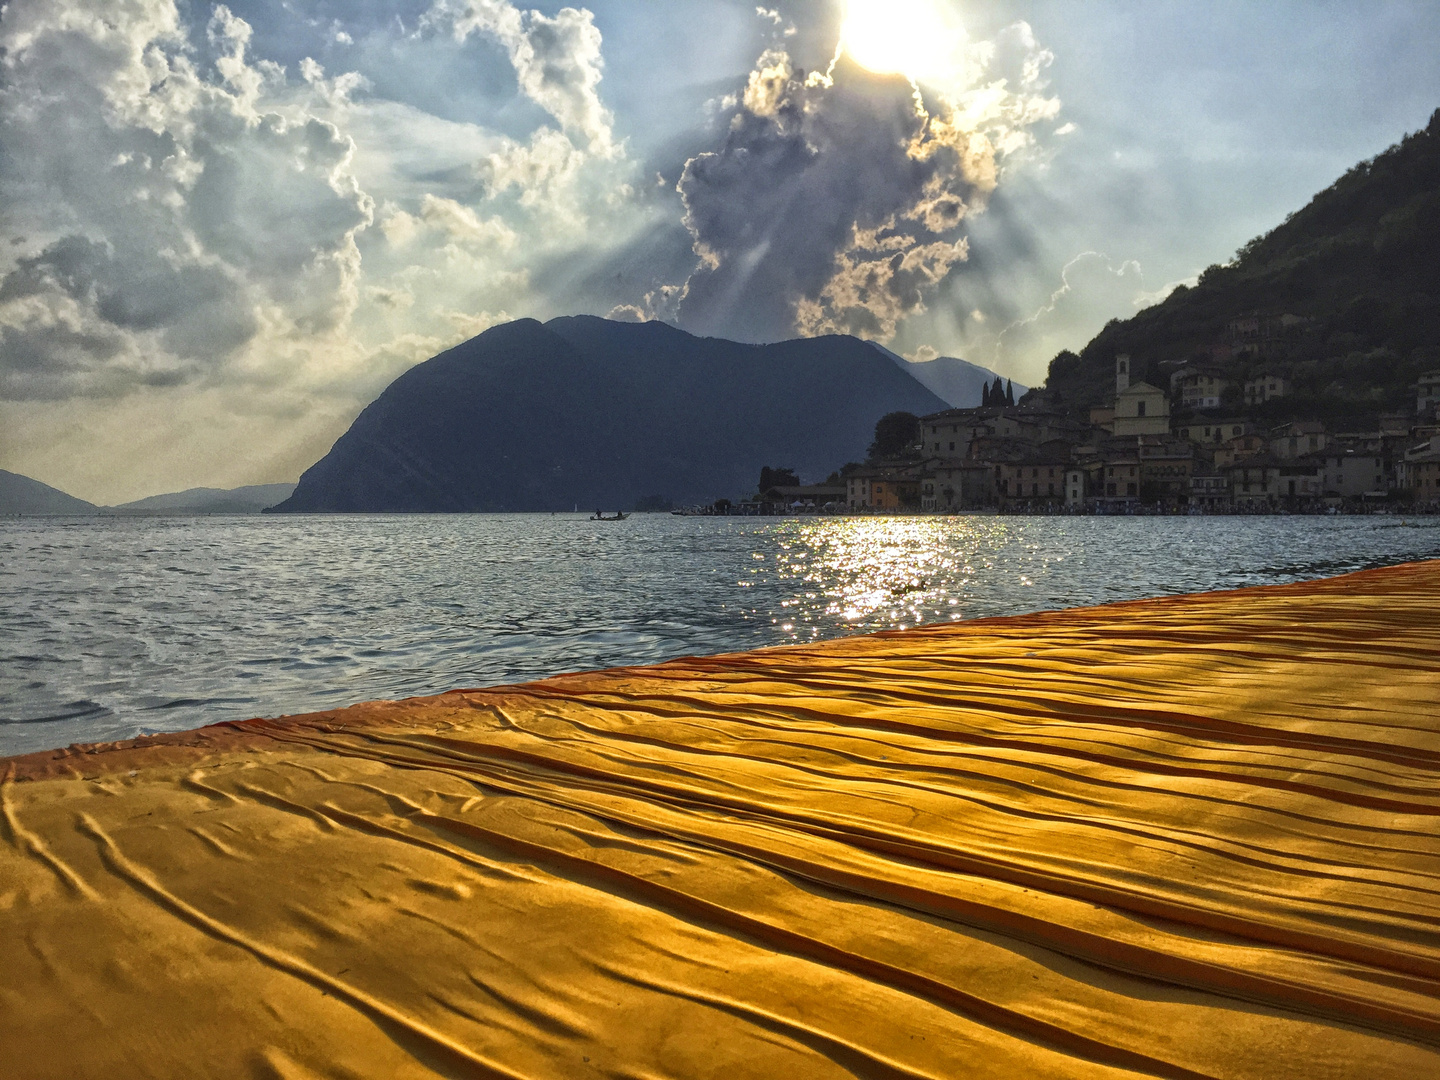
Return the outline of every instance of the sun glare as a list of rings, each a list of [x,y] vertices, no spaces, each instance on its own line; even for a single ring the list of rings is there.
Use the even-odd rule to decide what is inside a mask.
[[[953,26],[934,0],[848,0],[841,35],[842,49],[858,64],[876,73],[904,75],[914,81],[943,72],[957,34],[957,27]]]

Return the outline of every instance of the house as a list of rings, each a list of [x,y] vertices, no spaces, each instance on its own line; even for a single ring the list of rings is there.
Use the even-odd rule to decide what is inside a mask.
[[[846,505],[851,511],[864,510],[894,511],[919,507],[920,498],[919,467],[893,466],[862,467],[846,476]]]
[[[1270,452],[1278,458],[1289,460],[1326,449],[1328,442],[1328,436],[1323,424],[1311,421],[1298,421],[1275,428],[1270,432],[1269,445]]]
[[[1258,353],[1263,345],[1273,342],[1293,331],[1309,325],[1314,321],[1310,318],[1287,313],[1279,314],[1263,314],[1259,312],[1253,312],[1230,320],[1227,324],[1228,337],[1235,353],[1249,352]]]
[[[1291,393],[1291,383],[1282,376],[1267,373],[1248,380],[1244,385],[1244,400],[1246,405],[1258,405],[1274,398],[1285,397]]]
[[[1229,383],[1216,372],[1206,368],[1188,365],[1176,371],[1171,378],[1171,391],[1178,399],[1182,408],[1189,410],[1215,409],[1221,407],[1221,396]]]
[[[1160,501],[1183,505],[1188,501],[1190,493],[1190,477],[1195,467],[1195,449],[1187,442],[1166,441],[1149,444],[1142,440],[1138,448],[1138,456],[1140,463],[1140,494],[1147,501]]]
[[[923,452],[928,455],[945,456],[963,456],[967,454],[969,443],[976,438],[996,434],[992,420],[999,414],[996,409],[952,409],[921,417],[922,444]]]
[[[1185,439],[1199,446],[1208,447],[1219,446],[1228,440],[1252,433],[1255,427],[1252,422],[1241,419],[1205,419],[1174,424],[1173,432],[1178,438]]]
[[[1202,466],[1189,477],[1190,488],[1189,505],[1202,510],[1215,511],[1228,508],[1231,502],[1229,478],[1219,470],[1208,466]]]
[[[1057,502],[1065,499],[1066,476],[1069,466],[1068,454],[1042,452],[1020,461],[1000,463],[997,467],[997,478],[1001,503],[1024,501]]]
[[[1106,456],[1102,464],[1100,486],[1097,497],[1108,499],[1138,499],[1140,492],[1140,460],[1137,454],[1114,452]]]
[[[1300,501],[1304,502],[1318,500],[1323,494],[1321,469],[1313,460],[1298,459],[1291,461],[1281,461],[1278,478],[1278,493],[1281,500],[1288,502]]]
[[[1146,382],[1130,384],[1125,390],[1117,394],[1113,424],[1113,434],[1118,437],[1145,435],[1164,435],[1170,432],[1169,401],[1164,391]]]
[[[1400,487],[1409,492],[1415,501],[1422,504],[1440,505],[1440,448],[1435,448],[1397,463],[1398,482]]]
[[[1227,330],[1231,342],[1236,344],[1260,340],[1261,336],[1262,322],[1258,312],[1254,312],[1228,321]]]
[[[1350,499],[1358,499],[1367,495],[1383,494],[1392,484],[1393,466],[1388,458],[1377,453],[1365,453],[1355,449],[1332,445],[1327,450],[1303,457],[1298,460],[1316,465],[1319,470],[1321,491],[1324,495]]]
[[[1084,505],[1090,494],[1091,483],[1090,479],[1091,469],[1085,465],[1075,464],[1066,469],[1064,489],[1065,493],[1065,504],[1069,507],[1079,507]]]
[[[996,467],[992,462],[967,458],[963,459],[930,459],[921,471],[921,509],[943,512],[995,505],[997,500]]]
[[[1248,433],[1241,436],[1228,439],[1220,446],[1214,449],[1213,455],[1216,466],[1223,468],[1247,458],[1256,456],[1264,452],[1268,446],[1268,440],[1259,434]]]
[[[1280,487],[1280,461],[1273,456],[1261,454],[1242,459],[1222,469],[1229,482],[1231,502],[1238,509],[1268,509],[1274,506],[1278,500]]]
[[[1420,377],[1416,385],[1417,399],[1416,411],[1423,417],[1427,416],[1440,405],[1440,368],[1423,373]]]

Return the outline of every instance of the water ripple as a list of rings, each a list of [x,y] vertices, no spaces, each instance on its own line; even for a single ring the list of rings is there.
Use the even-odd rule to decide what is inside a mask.
[[[325,709],[358,701],[528,680],[560,672],[640,663],[951,620],[1309,578],[1440,554],[1440,520],[1377,518],[1056,519],[999,517],[754,520],[645,516],[603,526],[570,516],[444,516],[7,520],[0,523],[0,755],[241,718]]]

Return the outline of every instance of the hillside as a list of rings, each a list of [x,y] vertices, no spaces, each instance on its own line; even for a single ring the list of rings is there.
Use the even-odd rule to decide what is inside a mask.
[[[757,346],[689,335],[664,323],[621,323],[588,316],[555,319],[546,324],[527,319],[496,327],[404,373],[367,407],[326,456],[303,475],[293,496],[274,509],[280,512],[475,512],[629,508],[650,494],[684,504],[743,494],[753,489],[763,465],[792,467],[808,480],[822,478],[841,463],[863,458],[878,417],[889,411],[934,412],[947,405],[866,342],[840,335]]]
[[[201,514],[242,514],[257,513],[286,499],[293,493],[296,484],[268,484],[247,486],[233,489],[195,488],[183,491],[147,497],[113,507],[112,511],[128,514],[196,513]]]
[[[998,374],[989,369],[958,358],[941,356],[927,361],[911,361],[877,344],[871,343],[883,354],[952,407],[959,408],[973,408],[981,405],[983,388],[994,382]],[[1017,398],[1028,388],[1014,382],[1013,387]]]
[[[1107,401],[1113,390],[1114,354],[1131,353],[1139,373],[1164,386],[1168,372],[1186,360],[1203,360],[1237,385],[1263,372],[1285,375],[1295,384],[1295,395],[1260,410],[1274,418],[1361,419],[1414,404],[1410,388],[1421,372],[1440,366],[1440,114],[1437,110],[1427,126],[1371,160],[1358,164],[1272,231],[1247,243],[1229,264],[1207,268],[1193,288],[1180,287],[1164,301],[1123,322],[1113,320],[1077,355],[1064,351],[1051,362],[1046,387],[1061,404],[1078,411]],[[1258,334],[1231,324],[1250,314],[1259,318]],[[1279,316],[1292,316],[1282,328]]]
[[[0,470],[0,515],[58,515],[91,514],[97,512],[97,507],[93,504],[71,496],[57,489],[22,475]]]

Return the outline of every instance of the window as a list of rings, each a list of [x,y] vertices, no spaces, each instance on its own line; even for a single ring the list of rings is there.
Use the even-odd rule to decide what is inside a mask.
[[[1146,403],[1144,400],[1137,402],[1137,408],[1136,417],[1144,417],[1146,414]]]
[[[955,444],[952,440],[949,444],[949,450],[954,452],[955,448]],[[938,450],[938,443],[937,448]]]

